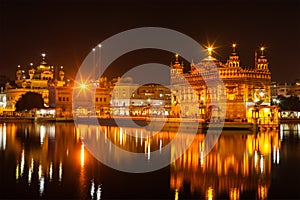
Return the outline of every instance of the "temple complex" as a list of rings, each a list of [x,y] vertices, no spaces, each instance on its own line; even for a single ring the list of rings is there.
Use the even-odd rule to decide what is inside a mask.
[[[191,63],[191,70],[187,73],[183,72],[184,66],[179,61],[178,55],[176,55],[176,59],[174,63],[171,63],[171,83],[175,89],[176,95],[172,95],[172,103],[173,105],[184,102],[184,106],[180,109],[176,108],[173,109],[173,115],[179,115],[183,117],[199,117],[203,119],[209,118],[213,112],[225,112],[213,104],[216,102],[221,102],[226,103],[226,120],[238,120],[243,121],[252,119],[252,113],[249,109],[255,105],[260,106],[270,106],[270,93],[271,73],[269,69],[269,64],[264,52],[265,48],[261,46],[259,55],[255,54],[255,67],[249,67],[241,66],[240,58],[236,49],[236,44],[233,44],[231,53],[225,64],[214,57],[212,48],[207,48],[208,56],[200,61],[199,63]],[[267,113],[261,113],[261,116],[270,114],[272,108],[268,108],[264,110]],[[215,86],[209,88],[206,84],[210,82],[216,82]],[[186,79],[191,87],[187,88],[183,80]],[[223,82],[224,87],[220,87],[219,83]],[[200,105],[193,105],[196,100]]]

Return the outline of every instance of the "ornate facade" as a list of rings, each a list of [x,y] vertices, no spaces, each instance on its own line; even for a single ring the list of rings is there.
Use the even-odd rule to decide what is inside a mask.
[[[179,115],[183,117],[199,117],[203,119],[209,118],[213,112],[224,112],[224,111],[214,107],[213,102],[222,102],[226,103],[226,119],[231,120],[244,120],[248,118],[247,113],[248,108],[256,104],[270,106],[270,93],[271,73],[269,70],[269,64],[264,52],[264,47],[261,48],[259,57],[256,56],[255,61],[255,66],[252,68],[247,68],[240,65],[240,59],[236,49],[236,44],[232,44],[232,51],[226,63],[221,62],[214,57],[212,53],[212,49],[208,49],[208,56],[196,64],[192,63],[191,66],[191,70],[187,73],[183,72],[184,65],[178,62],[178,55],[176,55],[176,60],[174,64],[171,63],[171,82],[175,90],[176,95],[172,95],[173,115]],[[191,89],[184,87],[184,78],[192,86]],[[209,88],[206,84],[210,82],[211,83],[216,82],[215,86]],[[184,103],[179,110],[175,105]],[[222,81],[225,87],[221,87],[217,83]],[[198,102],[198,105],[195,105],[190,102]]]
[[[17,66],[15,85],[11,85],[7,84],[5,92],[7,96],[7,108],[14,110],[16,102],[20,99],[22,95],[28,92],[33,92],[41,94],[44,101],[45,108],[50,106],[49,97],[49,86],[65,86],[63,66],[61,67],[58,73],[58,77],[57,78],[54,69],[54,67],[49,65],[46,61],[45,57],[46,55],[42,53],[42,59],[40,63],[35,68],[31,62],[28,72],[19,65]]]

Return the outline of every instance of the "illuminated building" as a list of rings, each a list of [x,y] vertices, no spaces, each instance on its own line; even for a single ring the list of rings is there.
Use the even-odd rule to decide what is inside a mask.
[[[75,106],[72,108],[74,112],[73,116],[74,114],[78,116],[83,115],[98,115],[105,116],[109,115],[110,109],[110,104],[111,94],[110,96],[111,88],[111,82],[108,81],[106,77],[102,77],[95,81],[90,80],[77,83],[75,83],[70,92],[71,98],[76,98],[76,100],[72,105],[72,101],[71,99],[71,104],[68,106]]]
[[[277,97],[280,96],[287,97],[287,98],[291,96],[298,96],[296,97],[300,98],[300,81],[296,81],[296,83],[294,84],[290,84],[286,83],[284,84],[280,84],[275,82],[271,84],[271,96],[273,101],[277,100]]]
[[[170,90],[163,86],[156,84],[148,84],[140,86],[140,85],[133,83],[132,77],[127,77],[122,79],[118,78],[115,81],[113,80],[111,92],[112,95],[111,100],[111,112],[113,115],[130,116],[146,116],[150,115],[161,116],[169,115],[170,107]]]
[[[233,44],[231,53],[226,63],[221,62],[214,57],[212,47],[208,48],[208,56],[196,64],[192,63],[191,66],[191,70],[187,73],[183,73],[183,64],[180,65],[177,54],[175,63],[171,63],[171,82],[177,92],[176,95],[172,95],[173,116],[192,117],[199,117],[203,119],[210,118],[212,112],[225,112],[216,107],[212,102],[219,102],[223,100],[226,104],[226,120],[243,121],[249,120],[251,117],[247,114],[247,110],[252,106],[257,104],[266,106],[270,106],[270,93],[271,73],[269,70],[269,64],[264,52],[265,48],[263,46],[260,50],[260,55],[255,57],[255,66],[252,68],[248,68],[240,65],[240,59],[236,49],[236,44]],[[223,81],[224,85],[224,90],[218,86],[209,89],[205,83],[207,81],[213,81],[217,82]],[[192,89],[182,88],[184,77],[192,87]],[[220,78],[221,79],[216,79],[213,71],[211,71],[214,67],[215,65]],[[184,106],[179,109],[175,105],[184,102]],[[200,105],[195,105],[188,102],[196,102]]]
[[[163,86],[155,84],[149,84],[141,86],[134,91],[130,100],[130,114],[134,116],[148,115],[159,116],[165,116],[169,115],[170,109],[170,101],[171,99],[170,90]]]
[[[119,77],[114,80],[112,80],[112,83],[113,87],[111,93],[111,103],[110,101],[112,115],[130,116],[129,115],[130,111],[129,109],[130,103],[130,99],[133,92],[138,88],[138,84],[134,84],[132,79],[131,77],[127,77],[122,79]]]
[[[49,107],[49,93],[48,86],[56,86],[60,87],[65,85],[63,67],[61,67],[58,73],[59,78],[57,78],[56,73],[56,69],[48,64],[45,59],[46,55],[42,53],[42,59],[40,63],[35,68],[31,62],[28,72],[19,65],[17,66],[15,85],[11,85],[7,84],[5,92],[7,96],[7,108],[15,110],[15,106],[16,102],[20,99],[22,95],[28,92],[34,92],[42,95],[45,107]]]

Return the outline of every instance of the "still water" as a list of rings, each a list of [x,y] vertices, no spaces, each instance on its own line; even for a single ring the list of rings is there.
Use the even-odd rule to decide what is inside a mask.
[[[168,166],[153,172],[137,174],[121,172],[103,165],[88,152],[81,140],[81,135],[73,123],[0,123],[0,198],[39,198],[106,199],[110,198],[117,199],[123,198],[180,199],[268,199],[278,198],[283,199],[290,198],[299,199],[300,172],[300,124],[281,125],[280,131],[263,131],[258,134],[254,134],[249,131],[223,131],[218,141],[212,150],[207,156],[203,156],[204,134],[197,134],[190,148],[178,159]],[[141,152],[145,154],[145,158],[151,162],[149,151],[160,150],[173,139],[176,133],[170,132],[161,132],[151,137],[149,131],[142,129],[124,128],[103,126],[98,127],[93,128],[100,131],[95,133],[95,142],[100,138],[105,138],[126,151]],[[109,159],[120,160],[124,159],[110,151],[103,152]],[[150,136],[137,139],[131,135],[135,133]],[[87,125],[80,125],[81,129],[92,128]]]

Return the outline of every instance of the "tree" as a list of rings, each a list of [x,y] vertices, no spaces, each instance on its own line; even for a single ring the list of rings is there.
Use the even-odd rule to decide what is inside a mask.
[[[16,102],[16,111],[21,111],[30,110],[34,108],[44,108],[44,102],[41,94],[36,93],[32,92],[28,92],[24,94],[23,94],[20,99]]]

